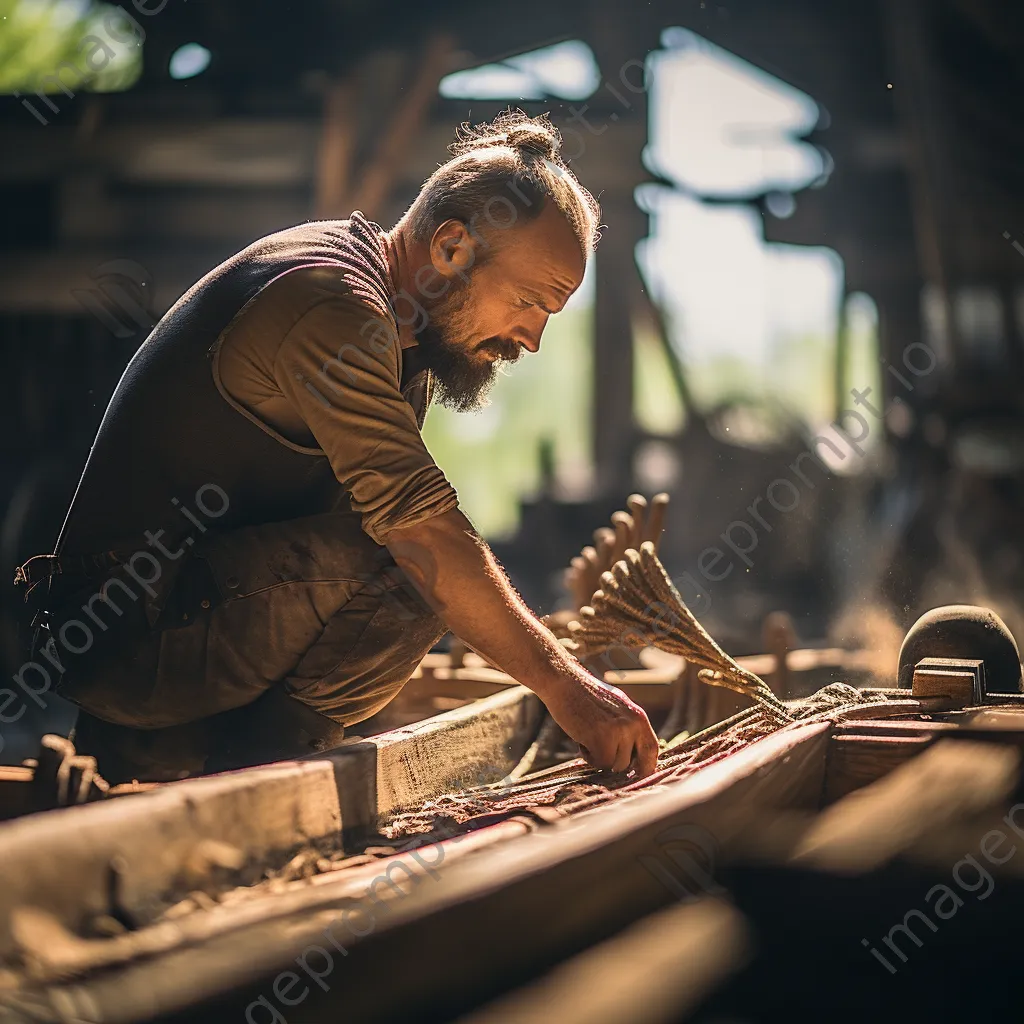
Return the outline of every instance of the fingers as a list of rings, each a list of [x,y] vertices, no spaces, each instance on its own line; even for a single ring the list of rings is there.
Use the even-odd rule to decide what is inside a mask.
[[[611,770],[617,772],[624,772],[630,765],[633,759],[634,744],[631,736],[626,736],[617,746],[611,765]]]
[[[656,769],[659,750],[657,740],[649,726],[641,725],[635,730],[628,731],[612,749],[602,751],[597,755],[580,743],[580,749],[585,759],[595,768],[617,772],[624,772],[633,766],[638,777],[645,777],[653,773]]]
[[[579,747],[582,756],[594,769],[626,772],[631,766],[639,777],[646,777],[656,770],[659,749],[657,739],[645,716],[643,720],[621,730],[618,737],[609,735],[602,738],[601,745],[589,748],[580,742]]]
[[[636,744],[633,760],[633,764],[638,777],[645,777],[651,774],[656,770],[659,751],[658,741],[649,723],[644,722],[646,727],[641,729]]]
[[[590,766],[599,770],[611,769],[616,760],[618,753],[617,748],[608,748],[604,745],[600,748],[591,749],[579,742],[580,753]]]

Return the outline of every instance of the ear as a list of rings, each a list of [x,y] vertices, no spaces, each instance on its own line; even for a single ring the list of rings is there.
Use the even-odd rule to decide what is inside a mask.
[[[483,243],[479,236],[473,234],[465,223],[456,219],[449,219],[438,226],[431,239],[429,249],[431,262],[436,272],[446,279],[451,279],[457,276],[464,278],[466,274],[479,260],[479,251]]]

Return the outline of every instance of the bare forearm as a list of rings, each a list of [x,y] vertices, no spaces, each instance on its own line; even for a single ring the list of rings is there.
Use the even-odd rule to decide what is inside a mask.
[[[579,677],[583,670],[522,602],[488,548],[461,512],[455,509],[416,526],[392,532],[387,544],[397,563],[452,631],[503,671],[544,696],[545,691]]]
[[[426,600],[457,635],[517,681],[533,689],[545,703],[556,723],[578,742],[585,756],[597,767],[623,771],[631,764],[644,776],[655,769],[659,746],[644,712],[624,694],[596,679],[568,654],[518,597],[493,555],[458,509],[416,525],[390,533],[387,544],[395,559]]]

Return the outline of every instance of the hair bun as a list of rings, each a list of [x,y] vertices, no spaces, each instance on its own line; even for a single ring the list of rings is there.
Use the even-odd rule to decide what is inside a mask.
[[[457,132],[457,140],[449,148],[454,155],[461,155],[476,150],[499,147],[508,147],[552,161],[558,160],[561,143],[561,135],[545,114],[532,119],[522,111],[506,110],[491,123],[472,126],[464,123]]]
[[[550,160],[557,158],[560,147],[560,140],[552,130],[538,124],[524,124],[509,130],[506,134],[508,145],[525,152],[529,152]]]

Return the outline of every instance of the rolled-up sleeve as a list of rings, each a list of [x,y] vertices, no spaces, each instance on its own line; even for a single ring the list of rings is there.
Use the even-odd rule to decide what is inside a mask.
[[[361,514],[363,529],[377,543],[384,544],[391,530],[411,526],[457,507],[458,496],[424,445],[412,406],[401,395],[398,343],[392,325],[355,298],[338,296],[325,299],[307,310],[288,333],[280,347],[273,370],[278,385],[308,427],[330,461],[336,477],[349,494],[353,509]]]

